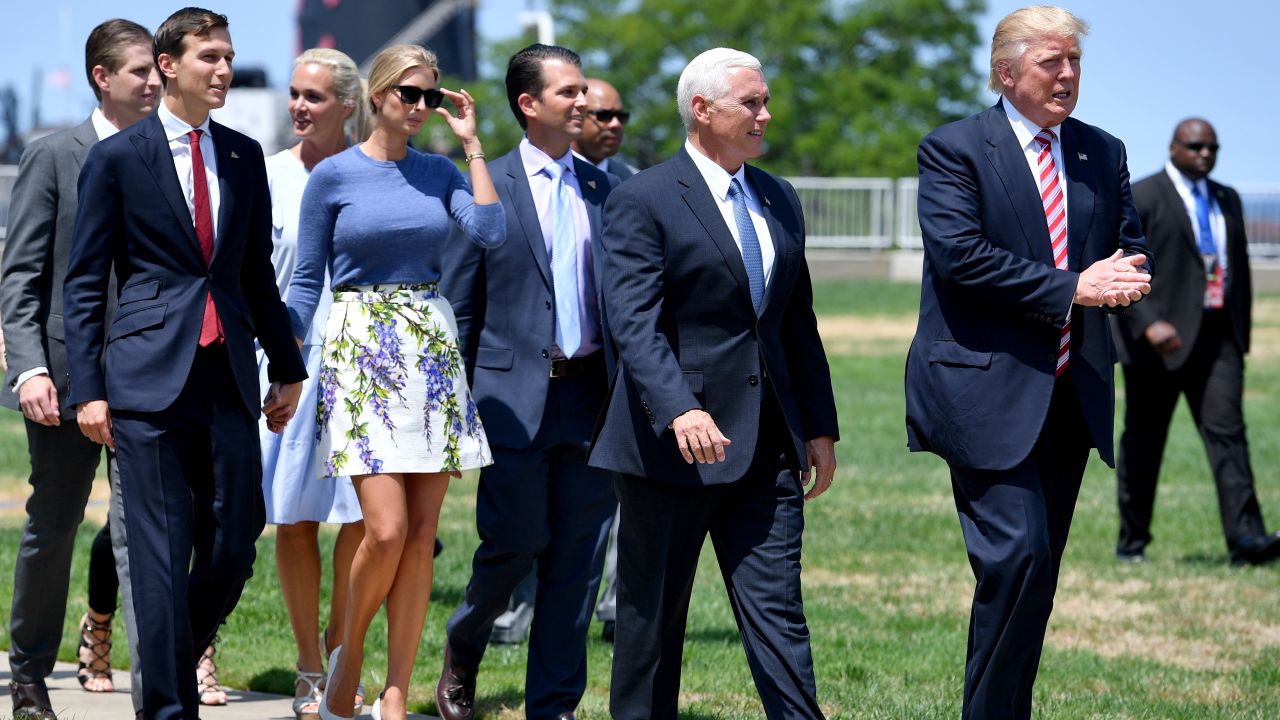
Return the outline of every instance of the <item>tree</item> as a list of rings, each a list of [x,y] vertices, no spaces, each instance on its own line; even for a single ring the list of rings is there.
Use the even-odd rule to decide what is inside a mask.
[[[770,109],[774,117],[766,137],[773,145],[760,164],[780,174],[831,176],[910,176],[916,174],[915,149],[920,139],[937,125],[969,115],[979,107],[979,89],[986,80],[972,69],[971,58],[979,40],[974,19],[984,10],[985,0],[755,0],[737,3],[699,3],[682,0],[556,0],[553,6],[559,43],[580,52],[587,75],[603,77],[618,87],[633,115],[622,152],[645,166],[670,158],[686,136],[674,102],[678,75],[690,58],[711,47],[730,46],[750,53],[761,59],[772,96]]]

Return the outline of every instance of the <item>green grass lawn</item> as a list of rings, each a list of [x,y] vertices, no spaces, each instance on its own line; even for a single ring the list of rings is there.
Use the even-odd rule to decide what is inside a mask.
[[[1085,478],[1036,690],[1038,718],[1280,718],[1280,568],[1229,568],[1205,457],[1184,408],[1176,416],[1163,476],[1148,564],[1120,565],[1111,558],[1117,525],[1113,473],[1094,457]],[[959,710],[969,599],[972,583],[943,461],[904,449],[902,378],[906,340],[880,336],[868,342],[828,342],[841,416],[840,466],[834,488],[807,507],[804,590],[823,707],[832,718],[956,718]],[[682,717],[716,719],[763,717],[709,545],[704,551],[690,614],[684,663]],[[224,632],[219,656],[222,679],[232,686],[291,693],[295,652],[275,578],[274,542],[270,533],[260,540],[257,572]],[[1248,366],[1247,409],[1260,501],[1273,526],[1280,526],[1280,329],[1280,300],[1264,298],[1257,308],[1256,351]],[[436,581],[413,688],[417,710],[433,711],[432,691],[439,671],[444,623],[463,594],[474,544],[474,482],[455,481],[444,506],[441,535],[447,549],[437,562]],[[918,291],[913,286],[864,282],[820,284],[814,298],[825,324],[854,316],[886,319],[910,331]],[[481,669],[478,704],[482,717],[521,717],[525,647],[492,646]],[[599,626],[593,626],[589,649],[589,685],[579,717],[607,718],[607,689],[612,647],[599,641]],[[96,527],[82,528],[61,657],[74,659],[74,624],[83,610],[88,544]],[[0,645],[7,645],[7,607],[19,529],[15,519],[0,531],[0,602],[4,606]],[[373,694],[382,682],[386,628],[379,620],[371,630],[365,680]],[[22,436],[14,413],[5,413],[0,428],[0,458],[23,460]],[[20,477],[24,468],[0,465],[0,477]],[[113,653],[117,665],[128,663],[123,641]]]

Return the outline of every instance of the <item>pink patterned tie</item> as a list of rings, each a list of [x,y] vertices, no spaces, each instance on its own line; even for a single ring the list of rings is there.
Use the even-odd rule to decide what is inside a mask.
[[[1033,138],[1040,147],[1038,158],[1038,180],[1050,238],[1055,269],[1066,270],[1068,266],[1067,248],[1068,246],[1066,209],[1061,181],[1051,150],[1051,144],[1055,137],[1053,132],[1044,128]],[[1068,367],[1070,342],[1070,314],[1061,331],[1055,374],[1056,378]]]

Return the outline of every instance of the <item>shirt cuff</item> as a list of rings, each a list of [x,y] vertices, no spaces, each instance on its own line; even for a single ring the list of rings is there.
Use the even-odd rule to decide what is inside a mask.
[[[48,367],[38,366],[22,373],[17,376],[13,383],[12,392],[18,395],[21,385],[31,378],[40,375],[49,375]]]

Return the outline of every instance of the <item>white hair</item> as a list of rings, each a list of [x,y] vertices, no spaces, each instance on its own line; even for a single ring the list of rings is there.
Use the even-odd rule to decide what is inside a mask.
[[[677,93],[678,108],[683,122],[687,130],[693,130],[694,121],[691,103],[694,95],[701,95],[708,100],[716,100],[725,96],[729,91],[728,72],[741,68],[763,72],[760,61],[750,54],[729,48],[720,47],[703,52],[690,61],[681,74],[678,82]]]

